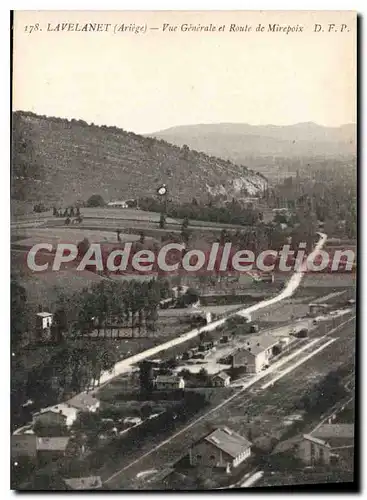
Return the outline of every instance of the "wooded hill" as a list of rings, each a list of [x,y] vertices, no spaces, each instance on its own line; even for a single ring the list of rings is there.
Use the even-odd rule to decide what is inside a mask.
[[[236,193],[254,195],[263,190],[266,184],[266,179],[243,166],[191,150],[186,146],[178,147],[161,140],[145,137],[113,127],[90,125],[81,120],[71,120],[41,116],[29,112],[15,111],[13,115],[13,141],[12,198],[24,202],[28,202],[73,204],[79,200],[87,200],[92,194],[100,194],[105,201],[127,199],[155,195],[157,186],[161,183],[168,183],[171,198],[189,202],[193,197],[202,198],[209,192],[227,192],[232,198]]]

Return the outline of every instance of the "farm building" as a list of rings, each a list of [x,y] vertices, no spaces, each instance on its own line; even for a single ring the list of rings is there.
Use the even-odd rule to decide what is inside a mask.
[[[189,451],[189,456],[190,464],[194,466],[210,467],[212,468],[216,467],[225,468],[228,472],[239,465],[251,455],[251,448],[252,444],[244,437],[226,427],[222,427],[217,429],[194,444]]]
[[[274,347],[279,345],[279,339],[276,338],[269,334],[258,335],[253,336],[240,348],[230,355],[233,368],[241,367],[245,367],[247,373],[258,373],[267,365],[274,354]]]
[[[154,383],[156,389],[159,390],[171,390],[184,389],[185,385],[184,379],[181,377],[176,376],[178,375],[158,375],[155,380]]]
[[[315,428],[310,434],[305,434],[300,444],[298,445],[296,453],[298,458],[308,465],[323,464],[335,464],[346,455],[353,454],[354,448],[354,424],[323,424]]]
[[[215,374],[212,378],[212,385],[216,387],[227,387],[230,383],[231,378],[230,377],[227,373],[223,372],[222,372]]]

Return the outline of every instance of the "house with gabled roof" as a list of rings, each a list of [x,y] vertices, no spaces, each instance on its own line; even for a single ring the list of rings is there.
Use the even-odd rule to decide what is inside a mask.
[[[225,372],[220,372],[212,376],[212,385],[216,387],[227,387],[230,383],[231,377]]]
[[[216,467],[225,468],[228,472],[239,465],[251,456],[251,449],[252,443],[242,436],[227,427],[220,427],[202,438],[190,448],[189,457],[190,464],[194,466],[198,466],[216,468]]]
[[[311,465],[336,463],[340,457],[353,455],[354,449],[354,424],[320,424],[311,433],[303,435],[303,438],[297,448],[297,457],[301,459],[304,463]]]
[[[65,403],[70,406],[84,412],[96,412],[100,406],[100,401],[89,393],[82,393],[78,394]]]
[[[46,426],[50,426],[65,425],[69,427],[74,423],[80,410],[65,403],[60,403],[60,404],[49,407],[42,409],[38,412],[33,414],[33,424],[40,423]]]
[[[239,349],[237,349],[232,353],[231,358],[233,368],[241,367],[246,369],[246,372],[251,373],[258,373],[269,363],[274,354],[274,347],[279,346],[279,339],[268,333],[263,333],[265,334],[251,336]]]
[[[38,458],[42,459],[43,458],[49,460],[58,458],[66,454],[69,446],[70,438],[69,436],[62,436],[58,437],[37,437],[37,448]]]

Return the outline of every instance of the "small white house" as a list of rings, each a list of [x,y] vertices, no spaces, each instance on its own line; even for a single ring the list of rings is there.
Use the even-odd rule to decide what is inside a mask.
[[[46,340],[50,339],[51,333],[51,328],[53,320],[53,314],[48,312],[39,312],[36,316],[36,329],[38,338]]]
[[[128,208],[128,203],[125,201],[112,201],[114,202],[109,202],[107,205],[107,207],[112,208]]]
[[[48,312],[39,312],[38,314],[37,312],[37,317],[36,322],[37,320],[37,326],[38,326],[43,329],[50,328],[52,324],[53,316],[53,314]]]

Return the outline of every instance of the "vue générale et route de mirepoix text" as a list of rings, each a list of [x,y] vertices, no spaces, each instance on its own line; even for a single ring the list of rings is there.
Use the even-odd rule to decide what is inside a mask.
[[[148,29],[156,30],[164,32],[222,32],[226,31],[231,32],[267,32],[291,34],[292,33],[301,33],[305,31],[306,27],[300,24],[292,25],[283,25],[275,23],[264,25],[260,23],[256,26],[247,24],[241,25],[235,23],[218,25],[210,23],[206,25],[185,23],[178,25],[168,23],[164,23],[159,27],[148,27]],[[106,23],[47,23],[47,32],[107,32],[112,31],[116,33],[121,32],[139,33],[147,31],[147,27],[143,25],[136,25],[135,23],[125,24],[123,23],[114,25]],[[316,33],[323,32],[350,32],[348,26],[344,23],[339,25],[332,23],[324,25],[317,23],[309,27]],[[33,31],[42,31],[38,24],[36,30],[35,25]]]

